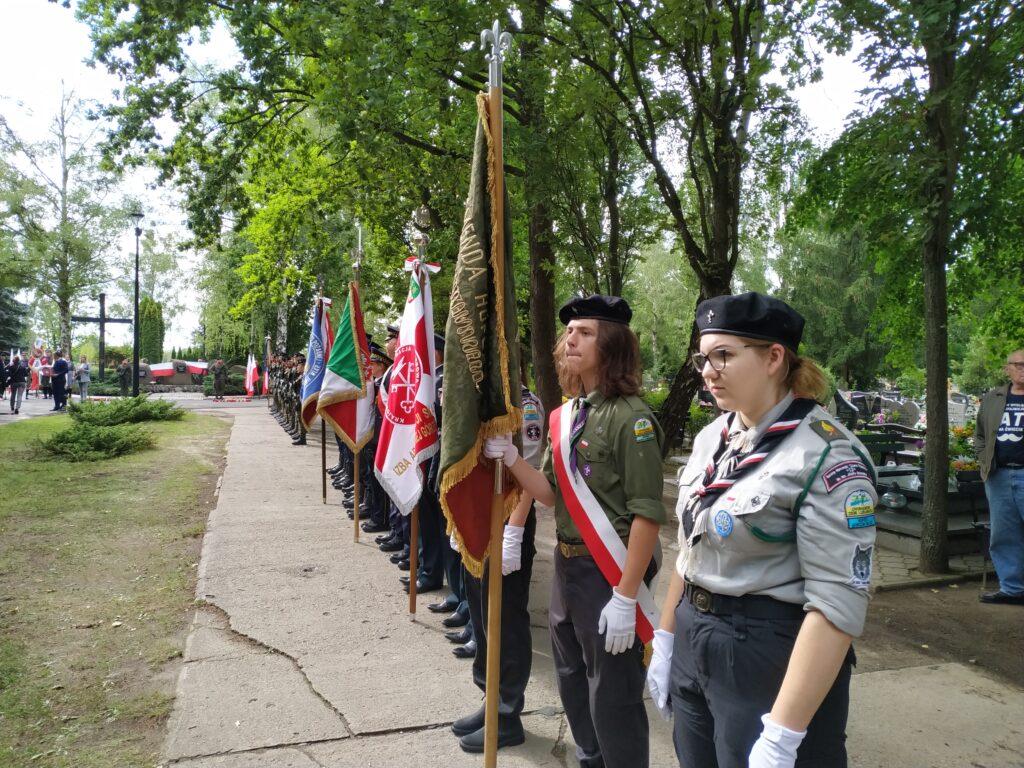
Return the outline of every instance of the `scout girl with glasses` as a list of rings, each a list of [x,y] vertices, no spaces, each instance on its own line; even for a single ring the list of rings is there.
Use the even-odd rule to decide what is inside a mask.
[[[851,668],[855,660],[850,641],[864,629],[875,532],[875,473],[863,445],[816,403],[827,394],[826,378],[816,364],[798,354],[804,319],[785,303],[764,295],[749,293],[708,299],[697,308],[701,350],[691,358],[724,414],[697,435],[690,461],[680,472],[678,505],[680,552],[662,611],[647,679],[652,696],[664,716],[674,718],[674,742],[679,763],[687,768],[845,768],[845,736]]]

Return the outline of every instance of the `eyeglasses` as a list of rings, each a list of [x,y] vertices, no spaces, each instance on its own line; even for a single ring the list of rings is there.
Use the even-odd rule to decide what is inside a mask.
[[[1007,367],[1012,367],[1019,371],[1024,369],[1024,362],[1007,362]]]
[[[710,363],[712,368],[716,371],[722,371],[726,366],[730,358],[736,354],[733,349],[725,348],[713,349],[709,354],[696,353],[691,356],[691,362],[698,373],[702,373],[704,368],[705,364]],[[768,348],[771,344],[745,344],[740,348]]]

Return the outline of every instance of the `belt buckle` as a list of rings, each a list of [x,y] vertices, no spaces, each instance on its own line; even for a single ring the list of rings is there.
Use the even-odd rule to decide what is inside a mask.
[[[711,593],[700,587],[692,586],[691,602],[696,610],[702,613],[707,613],[711,611],[712,605]]]
[[[560,541],[558,543],[559,550],[562,556],[567,559],[571,557],[569,545],[564,542]]]

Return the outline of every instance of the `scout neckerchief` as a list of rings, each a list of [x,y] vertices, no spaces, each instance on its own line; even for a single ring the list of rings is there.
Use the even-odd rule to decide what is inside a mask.
[[[730,446],[730,436],[736,432],[730,429],[737,419],[737,415],[732,412],[722,430],[718,447],[706,468],[700,484],[688,499],[682,518],[684,534],[691,546],[699,540],[702,531],[693,532],[701,512],[711,506],[718,496],[733,485],[748,470],[764,461],[773,450],[795,429],[816,404],[811,399],[795,399],[785,410],[774,423],[767,428],[751,451],[741,457],[739,446]]]
[[[571,467],[572,435],[575,430],[568,417],[575,402],[556,408],[549,418],[552,462],[557,482],[558,491],[569,514],[580,533],[587,548],[605,579],[613,588],[620,583],[626,560],[627,548],[583,477]],[[641,583],[637,596],[637,611],[636,633],[645,644],[651,641],[658,618],[654,598],[646,584]],[[588,409],[581,405],[576,415]]]

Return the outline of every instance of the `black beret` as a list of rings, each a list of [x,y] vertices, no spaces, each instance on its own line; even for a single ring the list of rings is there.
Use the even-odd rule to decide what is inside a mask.
[[[434,340],[435,350],[443,350],[445,347],[445,338],[443,334],[435,332],[434,335]]]
[[[568,300],[559,310],[559,319],[565,326],[573,319],[596,319],[625,324],[629,325],[632,315],[632,311],[628,303],[621,297],[593,294],[586,297],[575,297]]]
[[[701,302],[697,309],[696,323],[701,336],[712,333],[735,335],[779,343],[797,353],[805,321],[801,315],[783,301],[756,292],[749,292],[744,294],[716,296]]]

